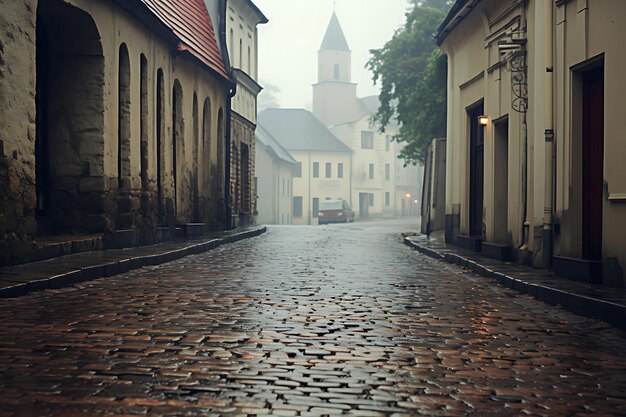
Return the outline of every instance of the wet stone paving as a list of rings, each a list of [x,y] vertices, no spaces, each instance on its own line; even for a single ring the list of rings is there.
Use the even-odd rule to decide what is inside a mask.
[[[501,287],[489,280],[426,257],[401,244],[398,233],[416,227],[407,221],[396,221],[315,227],[275,226],[261,236],[167,264],[67,288],[36,293],[21,298],[0,300],[0,416],[287,416],[429,416],[496,415],[583,416],[626,415],[626,334],[601,322],[580,317]]]

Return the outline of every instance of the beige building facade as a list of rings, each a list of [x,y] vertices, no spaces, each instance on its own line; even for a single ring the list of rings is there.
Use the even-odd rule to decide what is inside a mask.
[[[293,212],[293,179],[294,169],[298,163],[287,150],[283,148],[273,136],[260,126],[257,126],[256,137],[256,163],[257,189],[257,209],[258,213],[256,219],[259,224],[274,224],[287,225],[292,224]]]
[[[329,199],[342,199],[353,205],[351,188],[352,158],[352,151],[334,135],[310,112],[303,109],[267,109],[259,114],[259,126],[271,134],[276,140],[291,156],[296,162],[293,173],[292,218],[292,224],[299,225],[306,225],[317,224],[318,218],[318,210],[320,202]]]
[[[224,203],[224,140],[226,101],[231,84],[217,50],[212,24],[201,0],[184,5],[164,0],[148,2],[134,1],[122,2],[87,0],[22,0],[0,2],[2,35],[0,94],[5,109],[0,116],[0,180],[3,192],[0,237],[1,263],[19,262],[37,253],[37,236],[65,233],[101,233],[110,245],[150,244],[186,232],[198,233],[221,226],[220,212]],[[190,5],[204,11],[192,21],[176,22],[176,12]],[[179,32],[177,23],[190,30]]]
[[[448,127],[446,173],[446,239],[496,257],[512,259],[538,267],[552,267],[565,276],[620,286],[624,285],[626,209],[623,165],[618,161],[626,152],[626,145],[620,138],[625,109],[620,103],[621,93],[626,86],[619,74],[626,58],[617,39],[623,38],[626,6],[618,0],[497,1],[489,0],[458,0],[441,26],[436,39],[449,59],[448,88]],[[480,123],[479,116],[486,116],[484,125]]]
[[[257,120],[257,97],[262,89],[258,82],[258,35],[257,26],[269,21],[251,0],[230,0],[225,3],[227,7],[225,21],[228,56],[237,84],[236,94],[232,99],[231,135],[230,152],[230,201],[233,226],[245,226],[253,223],[253,217],[257,210],[255,206],[255,132]]]

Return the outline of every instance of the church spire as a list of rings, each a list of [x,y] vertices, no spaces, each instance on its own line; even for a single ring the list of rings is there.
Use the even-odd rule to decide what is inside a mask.
[[[329,23],[324,39],[320,48],[320,51],[328,50],[343,51],[350,51],[349,47],[340,24],[335,12],[334,11]]]

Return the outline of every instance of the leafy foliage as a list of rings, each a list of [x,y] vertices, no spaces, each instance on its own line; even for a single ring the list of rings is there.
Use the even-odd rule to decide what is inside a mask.
[[[428,1],[413,1],[412,9],[407,13],[405,25],[396,31],[392,39],[385,44],[383,48],[370,51],[371,57],[366,66],[373,74],[373,82],[381,86],[380,100],[381,106],[373,118],[383,132],[390,124],[398,123],[400,128],[393,140],[406,143],[400,156],[406,164],[413,164],[424,160],[426,149],[433,138],[444,137],[446,132],[446,95],[447,59],[439,51],[433,37],[439,25],[445,17],[445,12],[451,3],[446,0],[430,0]]]

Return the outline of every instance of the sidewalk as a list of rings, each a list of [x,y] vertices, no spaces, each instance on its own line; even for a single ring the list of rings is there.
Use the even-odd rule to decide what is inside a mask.
[[[12,266],[0,268],[0,297],[17,297],[39,290],[66,287],[81,282],[116,275],[146,266],[162,264],[194,254],[205,252],[225,244],[260,235],[266,231],[266,227],[262,226],[242,230],[219,233],[206,238],[190,240],[178,240],[154,245],[124,249],[91,251],[58,257],[53,259],[16,266]]]
[[[452,245],[446,245],[440,237],[436,236],[429,238],[422,235],[404,237],[404,243],[429,256],[461,266],[486,277],[495,279],[505,286],[534,297],[546,303],[560,307],[580,315],[602,320],[622,329],[626,330],[626,290],[622,289],[575,281],[556,275],[550,270],[542,270],[505,263],[481,255]]]

